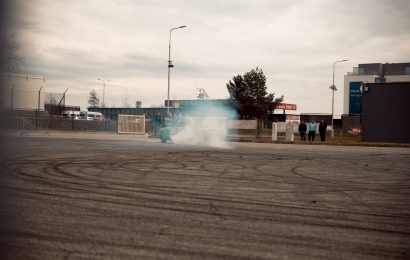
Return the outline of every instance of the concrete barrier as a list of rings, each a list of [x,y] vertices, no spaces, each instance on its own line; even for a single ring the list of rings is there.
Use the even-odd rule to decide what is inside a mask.
[[[290,121],[286,125],[286,142],[293,142],[294,140],[294,131],[293,126]]]
[[[272,123],[272,142],[277,141],[277,136],[278,138],[277,131],[278,133],[277,128],[277,123],[273,122],[275,123]]]

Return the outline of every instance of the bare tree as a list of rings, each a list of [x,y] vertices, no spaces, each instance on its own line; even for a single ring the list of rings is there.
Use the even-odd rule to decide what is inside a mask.
[[[95,90],[91,90],[93,91],[90,91],[89,95],[88,104],[93,107],[94,107],[94,108],[99,106],[99,99]]]
[[[15,39],[15,34],[11,34],[7,32],[2,32],[0,38],[0,59],[1,63],[0,71],[4,73],[11,72],[19,71],[19,65],[22,61],[22,60],[18,55],[18,51],[20,50],[20,46],[19,44]]]

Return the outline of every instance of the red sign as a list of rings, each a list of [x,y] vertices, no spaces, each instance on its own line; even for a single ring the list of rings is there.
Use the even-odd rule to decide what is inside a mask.
[[[297,105],[295,104],[281,103],[280,102],[276,108],[277,109],[292,110],[297,110]]]

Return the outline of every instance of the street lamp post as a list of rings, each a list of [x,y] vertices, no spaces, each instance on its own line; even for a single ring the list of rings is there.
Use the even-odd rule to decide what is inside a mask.
[[[11,89],[11,100],[10,109],[12,113],[13,111],[13,97],[15,84],[14,83]]]
[[[36,114],[36,129],[35,127],[36,131],[38,127],[38,120],[40,108],[40,96],[42,88],[42,86],[41,86],[38,92],[38,104]]]
[[[171,115],[170,114],[170,69],[173,67],[171,59],[171,34],[173,30],[184,28],[187,27],[184,25],[182,26],[176,27],[171,29],[169,35],[169,51],[168,68],[168,83],[167,100],[167,116]]]
[[[96,79],[99,80],[103,83],[103,94],[102,107],[105,107],[105,81],[101,79]],[[107,80],[108,82],[111,80]]]
[[[333,74],[332,85],[329,87],[332,91],[332,107],[331,124],[331,137],[334,138],[334,104],[334,92],[338,90],[337,89],[334,82],[335,80],[335,64],[338,63],[348,61],[348,59],[343,59],[345,60],[334,61],[333,64]]]

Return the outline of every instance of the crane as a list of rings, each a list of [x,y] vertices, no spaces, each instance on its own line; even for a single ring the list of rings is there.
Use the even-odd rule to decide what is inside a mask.
[[[199,92],[197,98],[200,99],[209,98],[209,96],[206,92],[205,89],[201,88],[197,88],[197,89]]]

